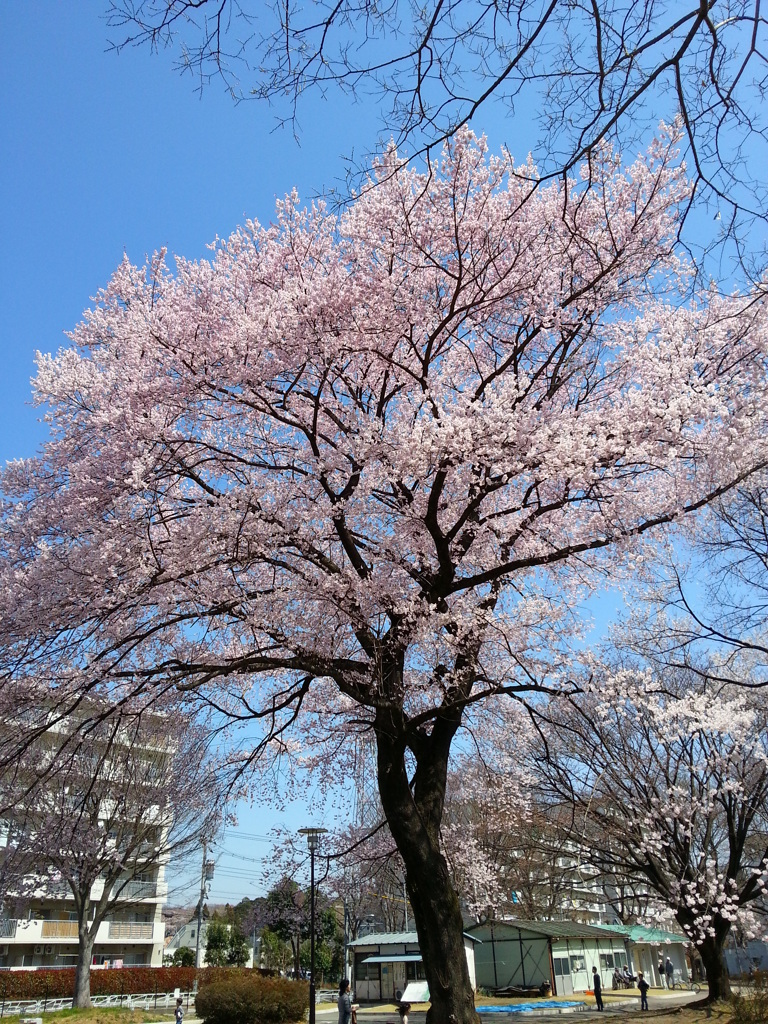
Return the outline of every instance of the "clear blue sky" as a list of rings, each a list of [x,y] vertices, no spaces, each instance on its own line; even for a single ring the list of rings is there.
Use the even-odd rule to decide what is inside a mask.
[[[109,30],[103,18],[104,0],[79,0],[75,3],[33,0],[1,6],[0,119],[2,134],[0,181],[3,233],[1,287],[3,371],[0,381],[0,459],[31,454],[44,434],[28,401],[35,349],[51,351],[66,343],[63,332],[74,327],[96,290],[105,284],[125,251],[135,264],[161,246],[191,258],[206,255],[205,244],[235,228],[247,216],[269,221],[276,199],[296,185],[305,198],[342,181],[345,172],[344,155],[372,144],[371,111],[348,103],[343,110],[318,100],[305,106],[299,146],[289,130],[275,130],[275,112],[253,101],[235,106],[216,82],[199,98],[192,79],[174,72],[170,53],[152,56],[147,48],[108,53]]]
[[[0,461],[32,454],[46,434],[29,402],[34,351],[52,351],[67,343],[64,332],[73,328],[99,287],[104,286],[125,252],[135,264],[162,246],[191,258],[206,256],[206,244],[251,216],[269,222],[276,199],[295,185],[306,198],[343,183],[347,156],[363,156],[375,146],[377,119],[371,106],[311,96],[301,109],[301,146],[289,130],[275,130],[275,112],[253,101],[235,106],[217,82],[199,98],[192,79],[174,72],[170,53],[152,56],[147,48],[109,53],[104,0],[4,0],[0,14],[0,190],[3,232],[0,307],[2,314],[2,372],[0,376]],[[258,808],[241,810],[239,828],[228,832],[212,893],[215,902],[257,892],[258,860],[270,853],[264,835],[278,819],[293,827],[312,822],[312,811],[302,804],[279,814]],[[504,139],[518,158],[523,160],[531,140],[522,134],[531,123],[496,122],[496,133],[489,132],[493,149]],[[192,880],[186,900],[196,899]],[[477,130],[492,128],[487,121],[475,126]]]

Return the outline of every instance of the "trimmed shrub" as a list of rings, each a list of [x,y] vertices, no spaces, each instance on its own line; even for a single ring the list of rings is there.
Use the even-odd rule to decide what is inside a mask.
[[[303,1020],[309,1004],[309,983],[250,973],[241,973],[225,981],[207,981],[198,991],[195,1003],[196,1014],[207,1024],[291,1024]]]
[[[91,971],[91,995],[126,994],[145,992],[172,992],[177,986],[182,990],[189,990],[194,986],[195,972],[194,968],[175,967],[128,967],[119,969],[97,969]]]
[[[0,999],[5,1000],[53,998],[71,996],[74,991],[75,969],[51,970],[42,969],[33,971],[0,971]]]
[[[97,968],[91,970],[91,995],[125,995],[143,993],[169,993],[178,987],[183,991],[190,991],[194,986],[195,977],[198,972],[200,986],[239,977],[249,977],[262,972],[244,968],[205,968],[197,972],[194,967],[153,967],[143,966],[118,969],[105,969]],[[12,971],[0,971],[0,1000],[19,1000],[64,997],[71,996],[74,990],[75,968],[57,969],[43,969]]]

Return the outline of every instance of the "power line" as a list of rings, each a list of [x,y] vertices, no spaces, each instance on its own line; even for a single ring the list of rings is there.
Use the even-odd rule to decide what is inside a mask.
[[[274,843],[277,837],[250,833],[229,830],[225,830],[223,835],[232,838],[241,838],[253,840]]]
[[[222,851],[219,855],[219,857],[229,857],[243,861],[255,863],[263,863],[265,857],[251,857],[239,854],[229,851]]]

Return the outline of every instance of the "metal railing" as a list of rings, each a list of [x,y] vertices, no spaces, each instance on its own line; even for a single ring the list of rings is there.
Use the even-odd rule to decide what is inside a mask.
[[[150,922],[128,922],[110,921],[108,937],[112,939],[153,939],[153,924]]]
[[[176,1003],[175,993],[158,992],[127,995],[92,996],[93,1007],[123,1007],[131,1009],[172,1009]],[[64,998],[60,997],[32,1000],[0,1000],[0,1016],[24,1015],[29,1016],[47,1012],[72,1008],[72,996]],[[180,993],[187,1011],[194,1005],[194,992]]]
[[[62,920],[43,920],[42,925],[41,938],[78,938],[78,925],[77,921]]]
[[[156,897],[157,893],[157,887],[155,882],[149,881],[132,880],[125,884],[119,891],[119,897],[138,899],[151,899]]]
[[[9,919],[0,919],[0,938],[11,938],[16,936],[17,921]]]

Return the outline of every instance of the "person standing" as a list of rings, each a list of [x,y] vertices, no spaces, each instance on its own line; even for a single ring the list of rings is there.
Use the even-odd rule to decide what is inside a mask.
[[[598,1012],[603,1010],[602,987],[601,977],[597,970],[596,966],[593,966],[592,970],[593,980],[593,989]]]
[[[175,1024],[183,1024],[184,1011],[183,1006],[183,1001],[182,997],[177,997],[175,1009],[174,1014],[175,1020]]]
[[[339,986],[338,1007],[338,1024],[351,1024],[352,1018],[352,1008],[350,990],[350,980],[345,978],[341,981]]]
[[[659,982],[661,988],[664,988],[665,978],[665,970],[663,958],[659,956],[658,966]]]
[[[638,971],[638,987],[640,991],[641,999],[641,1010],[648,1010],[648,1006],[647,993],[650,986],[645,979],[642,971]]]
[[[667,984],[667,988],[671,990],[674,986],[674,966],[669,956],[667,956],[665,963],[665,971]]]

